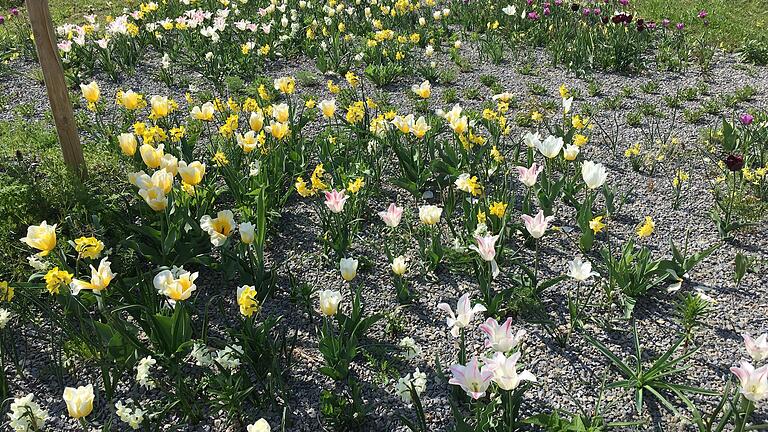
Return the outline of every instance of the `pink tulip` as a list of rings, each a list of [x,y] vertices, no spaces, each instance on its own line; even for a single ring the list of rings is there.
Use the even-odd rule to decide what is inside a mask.
[[[493,279],[498,275],[500,271],[495,259],[496,252],[495,249],[495,244],[499,236],[487,236],[483,237],[475,235],[475,239],[477,242],[477,246],[473,245],[469,248],[476,251],[484,261],[491,262]]]
[[[334,213],[339,213],[343,211],[344,205],[349,196],[345,196],[345,190],[339,191],[335,190],[335,189],[330,192],[326,191],[325,194],[325,205]]]
[[[378,213],[379,217],[383,220],[386,225],[390,227],[397,227],[400,223],[403,212],[403,207],[398,207],[395,203],[391,203],[386,211],[381,211]]]
[[[768,364],[756,369],[748,362],[742,361],[739,367],[731,367],[730,370],[740,380],[741,392],[744,397],[753,402],[758,402],[768,397]]]
[[[748,334],[746,333],[742,335],[744,340],[746,349],[748,353],[752,358],[755,362],[759,362],[767,358],[768,358],[768,334],[764,334],[758,337],[756,341]]]
[[[504,353],[508,352],[520,343],[527,332],[521,329],[514,335],[511,328],[512,318],[508,318],[501,326],[494,318],[488,318],[485,322],[479,326],[480,330],[487,335],[485,346],[487,348],[491,348],[495,351]]]
[[[522,218],[525,224],[525,226],[530,235],[537,239],[542,237],[547,229],[550,221],[554,219],[553,215],[545,217],[543,212],[544,211],[540,210],[535,217],[527,215],[522,215]]]
[[[516,166],[519,175],[519,179],[522,183],[528,187],[534,186],[537,181],[537,178],[543,169],[543,166],[539,166],[534,162],[529,169],[522,166]]]
[[[477,357],[473,357],[471,361],[465,366],[458,364],[453,365],[450,369],[453,376],[448,383],[454,385],[459,385],[468,395],[474,399],[478,399],[484,396],[486,391],[490,384],[493,374],[490,370],[481,371],[479,365]]]

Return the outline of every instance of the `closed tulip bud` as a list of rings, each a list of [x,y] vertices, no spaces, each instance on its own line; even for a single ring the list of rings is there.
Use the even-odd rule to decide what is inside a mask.
[[[352,280],[356,277],[359,263],[357,259],[349,258],[342,258],[340,261],[340,271],[343,279],[348,282]]]
[[[201,163],[198,161],[194,161],[189,164],[181,160],[178,165],[178,172],[184,182],[185,183],[194,186],[198,185],[202,180],[206,170],[206,165]]]
[[[155,169],[159,167],[161,163],[164,153],[163,148],[165,146],[161,145],[155,148],[148,144],[143,144],[140,148],[140,152],[142,159],[147,166],[147,167]]]
[[[63,398],[66,403],[69,416],[76,419],[82,418],[88,415],[92,412],[93,408],[94,394],[93,387],[90,383],[88,386],[83,386],[76,388],[66,387],[63,394]]]
[[[390,227],[394,227],[398,226],[401,220],[403,211],[403,207],[398,207],[395,203],[391,203],[387,210],[379,212],[378,214],[385,224]]]
[[[100,98],[100,89],[97,83],[94,81],[86,85],[80,84],[81,91],[84,98],[90,103],[96,103]]]
[[[399,276],[403,276],[407,271],[408,269],[405,257],[403,256],[399,256],[394,258],[391,266],[393,273]]]
[[[318,105],[322,112],[325,118],[333,118],[336,110],[336,106],[335,99],[325,100],[321,101]]]
[[[239,225],[239,231],[242,242],[246,244],[252,244],[255,238],[255,228],[253,224],[249,222],[244,222]]]
[[[178,158],[170,154],[164,154],[160,161],[160,168],[174,176],[178,173]]]
[[[155,95],[150,98],[151,110],[152,115],[156,118],[160,118],[165,117],[169,114],[171,105],[170,101],[167,97]]]
[[[434,225],[438,223],[440,219],[443,209],[433,205],[427,205],[419,207],[419,217],[421,222],[426,225]]]
[[[579,153],[579,148],[575,145],[570,144],[572,145],[567,145],[564,149],[563,154],[564,152],[564,158],[569,161],[571,161],[575,160]]]
[[[322,290],[319,295],[319,304],[321,312],[326,316],[331,316],[335,315],[338,311],[339,304],[342,298],[341,292],[334,290]]]
[[[127,156],[134,156],[138,145],[137,140],[134,134],[130,133],[123,133],[118,136],[118,140],[119,146],[122,152]]]
[[[264,115],[260,112],[252,112],[249,119],[249,124],[251,128],[255,132],[259,132],[263,128],[264,122]]]

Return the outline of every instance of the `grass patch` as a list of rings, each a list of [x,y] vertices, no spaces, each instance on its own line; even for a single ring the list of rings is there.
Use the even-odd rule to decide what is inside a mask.
[[[708,12],[709,30],[717,43],[728,49],[739,49],[744,41],[750,39],[768,38],[768,8],[764,1],[746,0],[712,0],[705,2],[697,0],[636,0],[635,7],[639,16],[659,22],[665,18],[670,19],[672,23],[683,22],[689,30],[700,35],[704,30],[704,26],[698,16],[698,12],[703,9]]]

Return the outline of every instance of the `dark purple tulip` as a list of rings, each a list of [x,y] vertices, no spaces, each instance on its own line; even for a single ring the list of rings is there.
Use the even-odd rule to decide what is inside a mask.
[[[5,19],[4,16],[0,15],[0,25],[3,25],[5,23]]]
[[[732,154],[727,156],[724,162],[730,171],[735,172],[741,170],[744,166],[744,161],[743,156],[736,154]]]
[[[701,10],[698,14],[698,16],[701,20],[702,19],[706,18],[708,16],[708,12],[706,10]]]
[[[579,10],[580,5],[576,3],[572,3],[571,6],[571,10],[575,12]]]
[[[17,8],[13,7],[15,8],[11,8],[10,11],[11,15],[16,16],[18,16],[19,12]]]
[[[683,30],[685,26],[684,23],[680,22],[676,24],[676,28],[679,30]]]

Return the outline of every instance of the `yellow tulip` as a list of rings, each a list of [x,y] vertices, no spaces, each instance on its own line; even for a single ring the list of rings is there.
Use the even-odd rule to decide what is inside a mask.
[[[159,167],[161,163],[162,158],[164,154],[163,147],[165,146],[161,145],[155,148],[147,144],[143,144],[140,148],[140,151],[142,159],[147,166],[154,169]]]
[[[56,224],[49,226],[45,220],[40,225],[34,226],[29,226],[27,232],[27,236],[22,238],[21,241],[32,247],[41,251],[38,255],[42,256],[46,256],[55,248],[57,239],[56,234]]]
[[[134,156],[137,148],[137,140],[134,134],[130,133],[123,133],[118,136],[118,141],[121,151],[127,156]]]
[[[194,161],[189,164],[183,161],[181,161],[178,168],[179,174],[185,183],[193,186],[198,185],[202,180],[206,170],[206,166],[198,161]]]
[[[90,103],[95,103],[99,100],[100,96],[100,89],[98,85],[95,81],[93,81],[86,85],[80,84],[81,91],[84,98]]]

